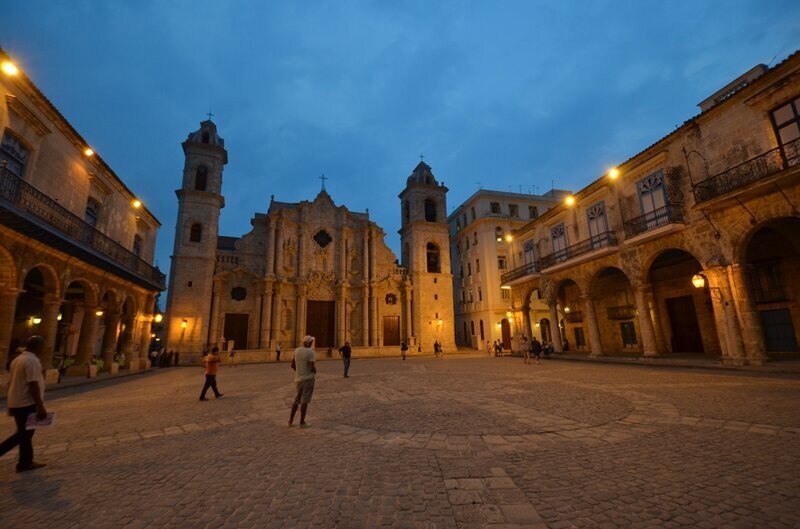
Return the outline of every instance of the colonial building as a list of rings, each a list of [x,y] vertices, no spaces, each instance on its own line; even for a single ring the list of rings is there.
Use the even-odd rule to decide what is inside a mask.
[[[451,213],[448,219],[450,230],[450,253],[454,268],[454,298],[456,329],[456,340],[459,345],[484,349],[487,342],[502,341],[505,348],[510,349],[512,344],[511,289],[501,289],[501,275],[511,269],[530,262],[531,252],[512,253],[510,243],[511,233],[560,203],[568,191],[552,190],[542,195],[535,195],[487,190],[480,189]]]
[[[291,203],[271,200],[267,213],[256,213],[251,222],[253,230],[240,237],[218,236],[219,213],[224,204],[221,180],[228,153],[214,123],[208,120],[183,143],[185,162],[181,189],[177,190],[179,205],[168,298],[167,348],[180,351],[183,357],[195,358],[204,348],[216,346],[244,351],[244,359],[264,359],[278,344],[285,350],[298,346],[306,333],[315,336],[318,349],[337,348],[350,340],[359,355],[398,354],[401,341],[405,341],[420,351],[431,351],[434,338],[452,348],[452,314],[449,260],[440,257],[438,249],[447,245],[447,227],[444,221],[446,187],[437,185],[426,164],[417,167],[402,195],[405,214],[401,233],[404,267],[384,242],[384,231],[369,219],[368,212],[354,212],[335,204],[324,188],[313,200]],[[434,201],[435,217],[424,221],[427,200]]]
[[[21,344],[28,335],[40,334],[47,340],[43,366],[51,368],[62,358],[74,363],[72,370],[85,375],[93,355],[104,360],[104,369],[114,372],[120,367],[136,370],[145,368],[155,297],[164,287],[164,275],[152,265],[159,222],[118,176],[10,58],[0,50],[0,132],[2,136],[0,147],[0,371],[5,369],[8,352]]]
[[[585,351],[598,355],[626,352],[646,356],[701,352],[730,364],[755,364],[797,353],[800,328],[800,257],[800,63],[800,52],[772,68],[757,66],[700,104],[701,113],[513,234],[516,251],[533,251],[532,261],[506,273],[501,280],[512,289],[512,303],[523,333],[554,341],[555,350]],[[540,299],[548,304],[546,318],[529,310]]]

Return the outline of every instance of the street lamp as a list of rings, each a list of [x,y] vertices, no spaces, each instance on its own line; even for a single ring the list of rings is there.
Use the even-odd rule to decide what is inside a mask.
[[[699,272],[693,276],[691,280],[692,284],[695,288],[701,289],[707,287],[707,276],[704,274]],[[721,291],[719,287],[708,286],[711,297],[713,301],[716,301],[725,305],[728,305],[728,303],[723,297]]]
[[[157,313],[154,318],[155,323],[161,323],[163,319],[163,315],[161,313]]]

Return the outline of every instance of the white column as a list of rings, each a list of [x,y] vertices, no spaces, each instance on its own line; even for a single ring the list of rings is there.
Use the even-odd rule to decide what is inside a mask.
[[[651,310],[648,302],[650,286],[641,284],[633,286],[634,295],[639,324],[643,350],[643,356],[648,357],[653,357],[658,355],[656,343],[655,332],[651,314]]]
[[[559,353],[563,352],[563,344],[560,331],[559,320],[556,303],[554,299],[553,301],[549,301],[550,315],[550,322],[551,338],[553,343],[554,351]]]
[[[602,343],[594,305],[593,301],[590,296],[583,296],[585,316],[584,320],[588,328],[589,340],[591,352],[591,356],[596,357],[603,356]]]

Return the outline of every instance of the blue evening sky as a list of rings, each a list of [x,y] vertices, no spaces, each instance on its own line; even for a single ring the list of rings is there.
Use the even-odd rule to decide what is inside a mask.
[[[448,213],[478,188],[545,192],[551,186],[578,189],[663,136],[697,112],[697,103],[754,65],[779,61],[800,46],[800,2],[787,0],[665,1],[324,1],[285,2],[173,0],[99,1],[0,0],[0,44],[162,221],[156,260],[168,272],[183,160],[180,144],[210,110],[230,153],[222,190],[227,202],[221,218],[221,234],[239,236],[249,231],[252,213],[266,211],[271,193],[280,201],[312,200],[320,188],[319,175],[325,173],[333,200],[359,212],[365,210],[386,230],[388,244],[397,252],[400,215],[398,196],[420,153],[449,188]]]

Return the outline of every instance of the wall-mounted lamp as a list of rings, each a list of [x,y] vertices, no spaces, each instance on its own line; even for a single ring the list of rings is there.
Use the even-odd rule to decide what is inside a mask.
[[[692,284],[695,288],[701,289],[707,287],[707,275],[700,273],[698,273],[693,276],[691,280]],[[710,295],[711,295],[713,301],[716,301],[728,305],[728,303],[723,297],[720,288],[716,287],[708,286]]]
[[[13,62],[9,61],[4,61],[0,67],[5,74],[11,76],[15,76],[19,73],[19,69]]]
[[[64,314],[59,313],[57,316],[57,321],[62,321],[63,315]]]
[[[573,206],[575,203],[575,197],[571,195],[570,195],[565,198],[565,204],[568,206]]]
[[[140,200],[136,199],[134,199],[131,204],[135,209],[139,209],[142,205],[142,203]]]
[[[34,316],[30,318],[33,325],[38,325],[42,322],[42,318],[37,316]]]
[[[163,319],[163,315],[161,313],[157,313],[154,318],[155,323],[161,323]]]
[[[188,323],[187,319],[183,319],[181,323],[181,327],[182,329],[186,329],[188,325]]]
[[[620,175],[620,173],[619,169],[615,167],[610,169],[607,174],[610,179],[613,180],[617,179]]]
[[[564,307],[564,312],[567,313],[569,313],[571,309],[567,306]]]
[[[90,148],[88,147],[84,149],[83,154],[87,157],[91,157],[96,153]]]

